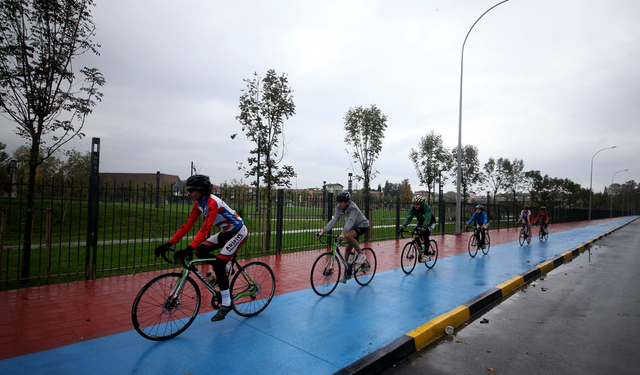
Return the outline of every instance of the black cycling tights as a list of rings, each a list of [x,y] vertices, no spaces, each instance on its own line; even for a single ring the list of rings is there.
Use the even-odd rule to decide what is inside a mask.
[[[217,258],[213,263],[211,263],[212,267],[217,279],[220,290],[225,290],[229,289],[229,279],[227,275],[225,267],[228,261]]]

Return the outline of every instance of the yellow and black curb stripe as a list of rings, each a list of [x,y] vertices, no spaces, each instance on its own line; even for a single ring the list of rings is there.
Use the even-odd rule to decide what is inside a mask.
[[[456,328],[487,307],[502,300],[507,298],[509,294],[530,281],[543,275],[576,257],[588,249],[597,241],[624,227],[637,219],[635,219],[618,227],[548,261],[538,265],[523,273],[491,289],[486,291],[455,308],[433,319],[374,352],[338,371],[334,375],[356,374],[361,375],[378,374],[431,343],[445,335],[445,327],[450,326]]]

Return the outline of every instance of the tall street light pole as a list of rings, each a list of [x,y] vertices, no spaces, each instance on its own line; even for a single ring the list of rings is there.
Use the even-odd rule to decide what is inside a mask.
[[[460,88],[459,111],[459,133],[458,138],[457,161],[457,191],[456,214],[456,234],[461,234],[461,219],[462,215],[461,200],[461,178],[462,174],[461,167],[461,135],[462,101],[463,75],[464,49],[467,39],[471,31],[481,18],[486,14],[493,9],[510,0],[505,0],[496,4],[483,13],[473,24],[466,35],[462,46],[461,61]]]
[[[589,209],[588,220],[591,220],[591,216],[592,198],[592,183],[593,165],[593,161],[596,155],[600,152],[608,149],[612,149],[617,147],[618,146],[614,146],[610,147],[604,148],[596,152],[593,156],[591,160],[591,164],[590,181],[590,190]]]
[[[626,170],[621,170],[613,174],[610,187],[609,191],[610,190],[611,192],[611,186],[613,183],[613,179],[615,176],[616,175],[621,172],[628,171],[628,169],[624,169]],[[610,218],[612,218],[612,202],[613,196],[611,196],[610,199],[611,204],[610,205]]]

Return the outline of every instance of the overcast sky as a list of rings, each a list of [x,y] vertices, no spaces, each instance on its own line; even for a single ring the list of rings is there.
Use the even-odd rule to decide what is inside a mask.
[[[244,78],[273,69],[279,74],[286,73],[294,91],[296,115],[284,123],[287,148],[284,164],[293,166],[299,176],[291,181],[294,188],[321,187],[323,181],[346,184],[351,166],[344,141],[344,115],[350,107],[376,105],[389,118],[382,151],[374,167],[380,172],[370,186],[409,179],[415,191],[421,188],[408,153],[431,129],[443,136],[445,147],[457,147],[461,49],[465,35],[478,17],[499,1],[475,0],[357,1],[325,1],[97,0],[92,12],[98,29],[94,40],[102,46],[98,57],[84,58],[75,64],[99,68],[105,76],[104,98],[85,123],[86,138],[70,143],[70,147],[89,151],[92,137],[101,138],[101,172],[164,173],[188,177],[192,160],[215,183],[245,178],[235,162],[245,162],[252,144],[229,136],[242,130],[236,118]],[[593,183],[596,192],[611,183],[613,173],[629,168],[615,177],[614,183],[640,179],[640,104],[640,0],[511,0],[493,9],[481,19],[470,34],[464,52],[462,143],[478,145],[481,165],[490,157],[523,158],[526,170],[537,170],[552,177],[568,178],[588,188],[592,155],[601,148],[617,145],[594,158]],[[0,139],[10,152],[25,142],[14,133],[15,125],[1,118]],[[450,177],[446,190],[456,189]]]

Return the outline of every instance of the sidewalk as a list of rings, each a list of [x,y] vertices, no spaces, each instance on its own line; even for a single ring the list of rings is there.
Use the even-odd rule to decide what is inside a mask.
[[[0,360],[59,347],[132,330],[130,311],[134,298],[142,286],[151,279],[167,270],[156,272],[61,284],[0,292],[0,303],[8,308],[0,317]],[[309,275],[312,263],[322,251],[318,250],[256,258],[271,266],[276,276],[276,296],[310,288]],[[379,272],[400,268],[400,254],[407,239],[367,243],[376,253]],[[439,243],[439,259],[467,252],[469,233],[460,236],[448,235],[432,236]],[[519,229],[490,230],[492,247],[516,241]],[[587,225],[608,222],[609,219],[550,225],[551,234]],[[208,292],[203,291],[203,302],[200,313],[210,312]],[[255,259],[240,261],[247,262]]]

